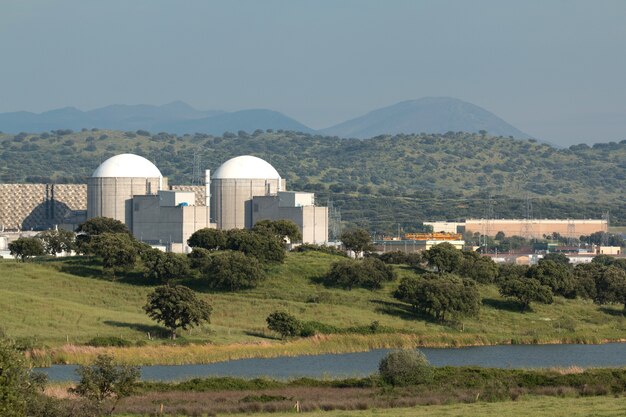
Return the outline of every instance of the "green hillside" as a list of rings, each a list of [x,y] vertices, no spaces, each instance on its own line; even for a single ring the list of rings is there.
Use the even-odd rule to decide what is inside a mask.
[[[417,229],[423,220],[480,217],[491,211],[495,217],[517,217],[526,215],[526,198],[532,203],[532,216],[536,218],[599,218],[608,211],[613,225],[626,225],[626,195],[623,188],[626,172],[626,142],[573,146],[568,149],[559,149],[531,140],[523,141],[506,138],[450,132],[444,135],[409,135],[381,136],[367,140],[343,139],[283,131],[228,134],[218,137],[201,134],[189,136],[111,131],[56,132],[37,135],[0,135],[0,182],[83,182],[104,159],[121,152],[137,153],[155,162],[172,184],[191,183],[194,179],[194,155],[200,159],[200,168],[215,169],[228,158],[243,154],[252,154],[268,160],[286,178],[289,189],[315,191],[321,204],[331,200],[341,211],[343,220],[379,232],[395,232],[399,223],[407,231]]]
[[[356,330],[336,335],[331,347],[320,344],[325,339],[302,339],[293,346],[301,352],[314,353],[321,350],[346,351],[393,345],[411,341],[426,345],[441,345],[583,341],[596,342],[621,339],[626,329],[626,318],[619,313],[621,306],[602,308],[584,300],[568,300],[558,297],[552,305],[533,305],[533,311],[522,314],[501,298],[495,285],[480,286],[483,303],[479,316],[466,319],[461,323],[443,324],[415,316],[407,305],[400,303],[391,296],[399,281],[388,283],[383,289],[375,291],[356,289],[350,291],[326,287],[314,279],[325,272],[337,257],[318,253],[289,253],[284,264],[271,266],[267,280],[256,288],[236,293],[211,292],[196,281],[187,282],[214,306],[211,324],[182,334],[186,340],[224,345],[257,342],[266,347],[281,343],[266,327],[265,317],[274,310],[285,310],[305,321],[316,321],[343,329],[368,326],[377,320],[386,333],[368,335],[350,334]],[[3,331],[12,337],[37,339],[37,343],[55,347],[67,342],[81,344],[97,336],[118,336],[132,341],[147,340],[148,331],[153,336],[163,333],[163,329],[148,319],[141,309],[152,286],[134,274],[115,283],[101,278],[99,267],[89,266],[85,259],[70,258],[36,263],[0,262],[0,321]],[[399,277],[414,274],[408,267],[396,266]],[[207,351],[201,358],[189,356],[185,360],[205,361],[210,359],[213,351]],[[145,360],[146,348],[139,348],[137,360]],[[272,354],[287,354],[289,349],[281,347]],[[230,357],[237,356],[236,349],[225,353]],[[395,335],[410,335],[412,339],[404,339]]]

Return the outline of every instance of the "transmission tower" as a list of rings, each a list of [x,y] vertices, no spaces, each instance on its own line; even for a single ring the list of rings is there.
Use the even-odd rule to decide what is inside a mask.
[[[485,246],[485,252],[487,248],[487,237],[491,235],[492,221],[494,217],[494,211],[493,207],[495,203],[494,199],[492,194],[490,193],[488,197],[485,201],[485,209],[483,225],[483,246]]]
[[[333,203],[332,200],[328,200],[329,224],[329,241],[338,241],[340,237],[341,233],[341,216],[340,209],[336,208]]]
[[[608,246],[609,244],[609,238],[608,229],[610,217],[609,215],[609,211],[608,211],[603,214],[602,219],[606,222],[607,228],[606,233],[605,231],[602,235],[602,246]]]
[[[526,193],[525,197],[524,220],[522,224],[522,231],[521,236],[527,239],[533,239],[533,214],[532,201],[530,197],[529,193]]]
[[[574,238],[576,237],[576,233],[575,224],[574,220],[570,219],[568,219],[567,231],[567,235],[568,245],[572,246]]]
[[[201,168],[202,164],[201,159],[201,155],[195,152],[194,151],[193,158],[192,179],[191,184],[194,185],[200,185],[203,183],[202,179]]]

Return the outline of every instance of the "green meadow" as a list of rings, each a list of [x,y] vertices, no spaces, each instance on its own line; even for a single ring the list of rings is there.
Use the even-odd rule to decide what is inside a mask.
[[[421,346],[451,346],[520,343],[597,343],[622,339],[626,333],[626,321],[620,306],[599,306],[584,300],[567,300],[557,296],[553,305],[533,304],[532,311],[521,314],[515,303],[503,299],[494,285],[480,286],[483,303],[479,316],[443,324],[414,314],[408,306],[394,299],[393,294],[400,277],[416,273],[405,266],[395,266],[399,279],[378,290],[354,289],[350,291],[324,286],[319,278],[338,257],[315,252],[289,253],[284,264],[271,266],[266,280],[254,289],[233,293],[211,291],[198,280],[184,281],[213,306],[211,323],[182,333],[177,345],[172,345],[163,335],[164,329],[145,315],[142,307],[155,284],[145,280],[139,271],[133,271],[113,281],[103,278],[100,268],[91,264],[87,258],[50,259],[23,263],[7,260],[0,262],[0,326],[6,335],[22,340],[36,348],[34,354],[46,363],[87,363],[100,351],[109,350],[127,363],[181,363],[210,362],[240,357],[254,357],[359,351],[382,347]],[[303,321],[316,321],[340,329],[336,333],[302,339],[282,340],[266,328],[265,317],[275,310],[287,311]],[[122,348],[97,348],[81,346],[96,336],[116,336],[142,345]],[[366,328],[377,321],[379,331],[372,334],[353,330]]]

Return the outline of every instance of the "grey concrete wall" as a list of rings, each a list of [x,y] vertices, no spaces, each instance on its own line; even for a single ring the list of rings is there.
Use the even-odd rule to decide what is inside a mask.
[[[209,224],[209,208],[205,206],[170,206],[166,207],[160,206],[158,196],[135,196],[133,200],[133,235],[138,239],[148,243],[160,243],[170,245],[172,251],[179,252],[188,252],[186,241],[196,231],[203,228],[215,228],[214,224]]]
[[[277,193],[280,185],[279,180],[251,179],[214,179],[211,183],[211,218],[213,222],[217,224],[217,228],[225,230],[237,228],[251,228],[253,224],[252,213],[252,205],[251,201],[253,196],[263,196]]]
[[[116,219],[124,223],[132,230],[133,213],[132,200],[133,196],[156,194],[160,188],[161,178],[89,178],[87,188],[88,199],[87,210],[87,217],[90,218],[103,216]]]
[[[252,202],[253,224],[261,220],[289,220],[295,223],[300,229],[302,233],[304,243],[324,244],[328,242],[328,208],[315,206],[293,207],[279,207],[279,199],[277,196],[256,196]]]

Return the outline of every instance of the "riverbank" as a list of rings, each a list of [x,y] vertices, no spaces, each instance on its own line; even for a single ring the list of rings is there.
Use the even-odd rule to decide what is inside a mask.
[[[612,404],[611,407],[596,409],[614,412],[625,408],[624,398],[626,369],[605,369],[583,370],[577,368],[554,370],[517,370],[445,367],[434,369],[433,380],[416,386],[392,387],[385,384],[376,376],[336,380],[328,379],[299,379],[288,381],[265,379],[212,378],[198,379],[177,383],[140,383],[136,394],[122,400],[115,409],[122,415],[146,416],[162,410],[162,414],[179,416],[220,415],[235,413],[258,414],[293,413],[295,405],[313,417],[321,411],[334,415],[340,409],[341,415],[369,416],[423,415],[426,410],[432,413],[455,410],[463,415],[484,415],[470,412],[494,408],[519,412],[511,415],[529,415],[522,410],[539,404],[546,409],[554,409],[547,404],[560,404],[569,410],[573,403],[588,411],[587,415],[596,415],[586,407],[601,404]],[[48,390],[47,394],[71,402],[73,398],[63,394],[68,385],[57,385]],[[617,403],[611,403],[613,398],[621,400]],[[515,406],[523,402],[527,406]]]
[[[53,365],[76,364],[88,365],[100,354],[112,355],[118,363],[134,365],[175,365],[206,364],[241,359],[286,357],[363,352],[380,349],[420,348],[453,348],[477,346],[517,345],[591,344],[601,344],[617,342],[624,343],[625,339],[607,340],[551,340],[539,341],[535,339],[507,340],[495,344],[483,339],[471,336],[451,339],[400,334],[350,335],[322,335],[282,342],[269,342],[223,345],[200,344],[180,345],[154,345],[123,347],[98,347],[74,345],[65,345],[57,348],[37,349],[27,352],[33,366],[42,367]]]

